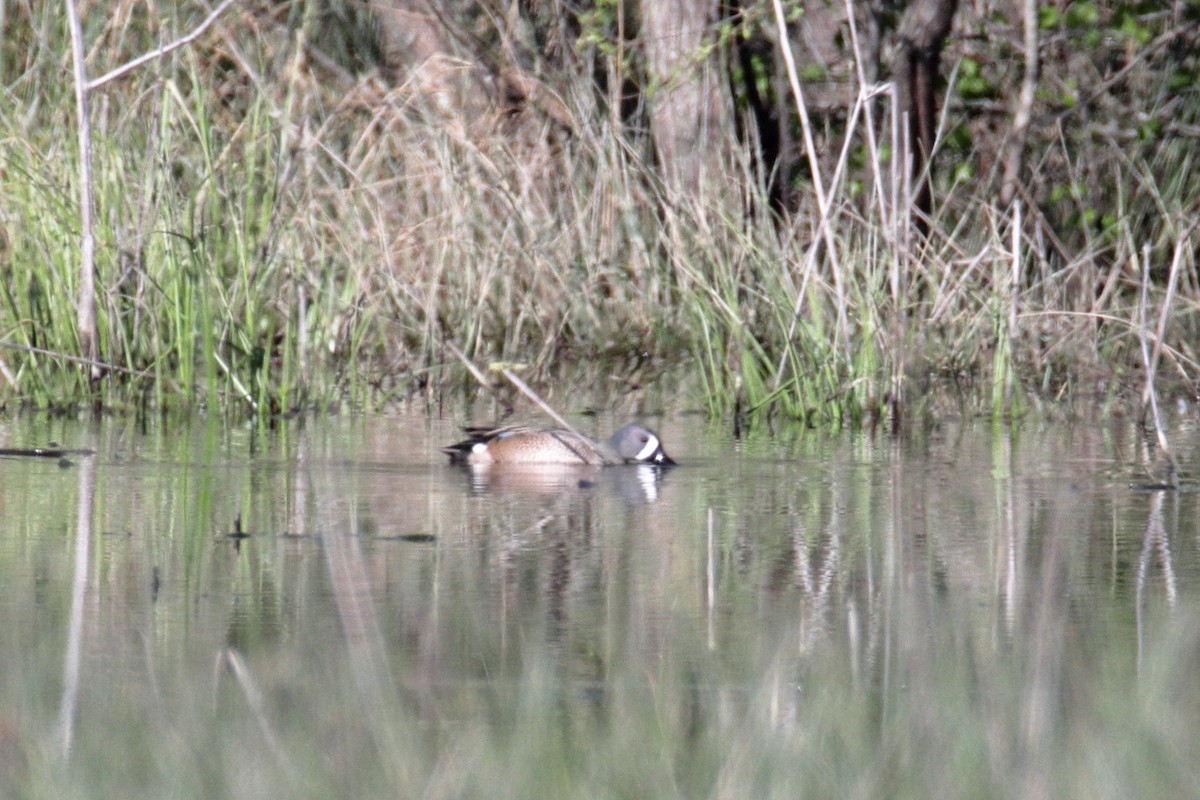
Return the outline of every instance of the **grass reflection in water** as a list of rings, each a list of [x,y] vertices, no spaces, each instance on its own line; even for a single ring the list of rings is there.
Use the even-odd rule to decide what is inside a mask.
[[[1039,431],[1036,437],[967,429],[898,444],[849,436],[749,441],[734,449],[716,435],[664,431],[682,467],[647,479],[630,466],[601,470],[587,480],[480,482],[435,456],[452,423],[342,420],[262,434],[216,428],[139,434],[112,423],[95,430],[20,419],[9,433],[14,445],[54,440],[97,450],[71,470],[40,460],[4,461],[0,599],[9,636],[0,665],[0,772],[4,796],[445,797],[1005,797],[1186,796],[1199,779],[1194,731],[1200,728],[1200,611],[1197,492],[1134,492],[1128,442],[1120,431]],[[386,435],[402,424],[425,431],[420,437]],[[1180,446],[1180,463],[1194,463],[1195,441]]]

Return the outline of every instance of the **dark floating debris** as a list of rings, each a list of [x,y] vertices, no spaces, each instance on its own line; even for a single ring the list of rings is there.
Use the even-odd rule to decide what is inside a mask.
[[[224,537],[229,539],[238,540],[249,538],[251,534],[243,530],[241,514],[239,513],[236,517],[234,523],[234,530],[225,534]]]
[[[386,541],[395,541],[409,543],[431,543],[436,542],[438,537],[434,534],[430,533],[413,533],[386,537],[377,537],[378,539]]]
[[[67,456],[87,456],[94,455],[96,451],[89,449],[78,449],[64,448],[55,444],[54,446],[26,448],[0,448],[0,456],[19,457],[50,458],[65,460]]]

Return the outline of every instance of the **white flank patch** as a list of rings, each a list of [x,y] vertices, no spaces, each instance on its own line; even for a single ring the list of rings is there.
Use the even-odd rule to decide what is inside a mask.
[[[646,444],[640,452],[635,456],[635,460],[640,461],[645,461],[658,450],[660,444],[658,439],[654,435],[650,435]]]

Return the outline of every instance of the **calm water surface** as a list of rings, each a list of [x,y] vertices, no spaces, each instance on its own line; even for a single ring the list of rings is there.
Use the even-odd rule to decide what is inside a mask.
[[[1147,490],[1143,438],[1128,424],[1002,429],[959,421],[896,442],[877,436],[799,432],[738,442],[696,417],[652,420],[680,467],[664,473],[634,466],[579,473],[535,471],[477,474],[446,466],[437,448],[455,439],[458,420],[411,417],[291,421],[275,432],[209,425],[147,430],[120,419],[94,426],[22,416],[0,428],[3,447],[63,444],[97,451],[65,465],[44,459],[0,458],[0,611],[5,635],[0,663],[0,795],[7,797],[837,797],[1196,797],[1200,782],[1200,492]],[[1171,436],[1185,475],[1196,481],[1200,432],[1182,425]],[[624,420],[581,420],[580,428],[605,435]]]

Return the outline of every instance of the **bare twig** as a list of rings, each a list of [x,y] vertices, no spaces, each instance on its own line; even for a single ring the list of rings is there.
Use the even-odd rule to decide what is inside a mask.
[[[498,365],[492,368],[501,374],[521,392],[541,409],[545,413],[561,426],[577,436],[582,435],[568,421],[547,403],[543,400],[520,378],[508,366]],[[473,364],[459,348],[450,342],[446,342],[447,346],[459,359],[478,382],[485,388],[489,389],[493,388],[483,371]]]
[[[566,429],[577,436],[582,435],[556,411],[546,403],[521,379],[507,367],[500,368],[501,374],[540,408],[544,412]]]
[[[492,385],[485,375],[453,342],[446,341],[445,344],[464,365],[479,384],[487,389],[493,389]]]
[[[90,359],[18,343],[0,340],[0,348],[14,350],[58,359],[92,368],[93,374],[98,375],[105,371],[111,371],[143,379],[155,379],[159,377],[156,372],[135,370],[95,359]],[[13,387],[17,386],[16,380],[4,361],[0,358],[0,371]],[[182,397],[186,396],[184,392],[174,381],[164,378],[164,384],[167,389]]]
[[[55,351],[3,340],[0,340],[0,348],[15,350],[64,360],[68,362],[91,367],[95,370],[113,371],[139,378],[155,378],[155,373],[147,371],[139,371],[119,366],[95,359],[91,359],[70,355]]]
[[[87,83],[87,90],[95,89],[125,74],[150,61],[167,54],[193,41],[205,32],[229,6],[233,4],[236,0],[226,0],[210,13],[208,17],[189,33],[182,37],[155,50],[144,54]],[[73,4],[68,0],[68,5]]]

